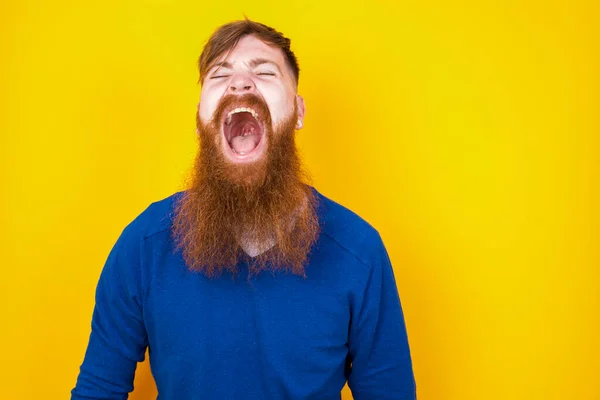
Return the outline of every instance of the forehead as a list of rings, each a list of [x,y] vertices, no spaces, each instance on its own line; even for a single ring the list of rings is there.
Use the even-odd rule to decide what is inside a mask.
[[[235,47],[230,52],[226,52],[215,60],[215,64],[224,62],[228,62],[234,64],[257,58],[263,58],[276,63],[281,68],[285,68],[286,64],[284,58],[284,54],[282,50],[276,47],[269,45],[252,35],[248,35],[241,38]]]

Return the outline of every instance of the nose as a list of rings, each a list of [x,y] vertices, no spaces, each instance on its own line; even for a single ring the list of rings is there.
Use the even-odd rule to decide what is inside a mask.
[[[229,93],[233,93],[237,94],[250,92],[254,91],[255,87],[253,82],[248,75],[244,74],[236,74],[231,80],[228,89]]]

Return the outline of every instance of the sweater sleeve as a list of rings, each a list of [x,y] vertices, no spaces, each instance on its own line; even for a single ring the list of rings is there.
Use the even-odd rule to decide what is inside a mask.
[[[72,391],[72,400],[114,400],[128,399],[128,393],[133,390],[133,380],[137,363],[143,361],[147,342],[147,336],[143,320],[142,310],[140,268],[140,239],[127,227],[111,251],[101,274],[96,291],[96,302],[92,318],[91,333],[85,357],[75,387]]]
[[[349,352],[351,368],[348,378],[348,383],[355,400],[416,400],[416,387],[404,319],[393,271],[388,255],[382,242],[378,237],[377,250],[371,258],[370,271],[362,297],[356,302],[352,312],[349,337]]]

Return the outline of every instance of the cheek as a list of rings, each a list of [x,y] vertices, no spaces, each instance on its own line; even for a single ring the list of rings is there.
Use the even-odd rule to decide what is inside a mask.
[[[218,97],[210,93],[202,93],[200,98],[199,109],[198,108],[200,118],[204,124],[208,124],[213,115],[217,105],[218,101]]]
[[[276,125],[284,119],[290,115],[294,108],[294,102],[293,104],[294,97],[288,93],[286,91],[284,88],[278,88],[272,89],[264,97],[269,107],[272,119],[273,124]]]

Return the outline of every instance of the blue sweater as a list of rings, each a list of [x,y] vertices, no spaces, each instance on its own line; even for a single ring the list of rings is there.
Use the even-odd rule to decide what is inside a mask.
[[[98,283],[89,344],[71,399],[126,399],[132,390],[136,364],[143,360],[147,348],[160,400],[296,399],[339,400],[341,390],[347,380],[355,400],[412,400],[417,398],[405,325],[392,268],[386,251],[377,231],[354,213],[316,192],[319,199],[320,236],[312,251],[305,278],[281,272],[264,271],[247,280],[248,265],[239,265],[241,273],[234,279],[229,273],[214,280],[188,270],[179,252],[175,252],[170,229],[175,195],[151,205],[125,229],[109,255]]]

